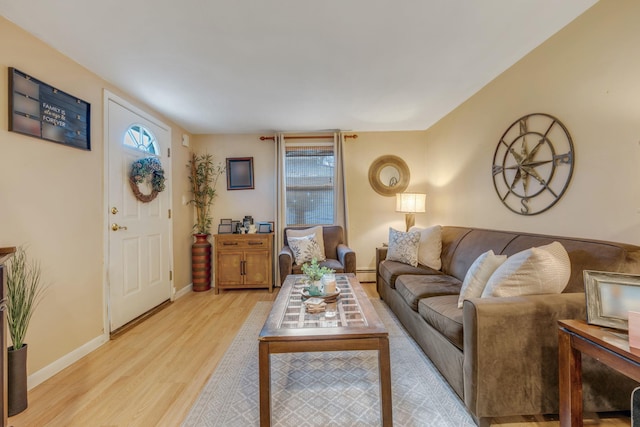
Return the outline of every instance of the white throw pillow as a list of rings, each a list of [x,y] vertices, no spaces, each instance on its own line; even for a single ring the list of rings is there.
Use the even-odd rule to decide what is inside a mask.
[[[307,235],[309,236],[295,237],[288,237],[289,246],[293,253],[295,258],[295,264],[301,265],[303,263],[312,261],[314,258],[318,261],[324,260],[324,256],[320,257],[321,254],[319,245],[314,235]]]
[[[306,236],[311,235],[315,236],[315,239],[320,249],[316,257],[318,261],[322,261],[326,260],[322,226],[317,226],[299,230],[293,229],[286,229],[287,239],[288,242],[290,238],[302,237]]]
[[[421,264],[436,270],[441,270],[441,258],[442,242],[441,238],[442,232],[442,227],[439,225],[435,225],[424,229],[414,226],[409,229],[409,231],[417,231],[421,233],[421,235],[418,252],[418,262]]]
[[[495,255],[493,251],[489,250],[478,257],[469,268],[465,276],[461,289],[458,301],[458,308],[462,308],[464,299],[477,298],[481,296],[489,279],[498,267],[504,263],[507,259],[507,255]]]
[[[560,242],[554,242],[548,245],[527,249],[513,255],[506,260],[491,276],[483,292],[481,297],[501,297],[558,293],[562,292],[568,283],[571,271],[570,257]]]
[[[388,260],[401,262],[416,267],[418,264],[418,250],[420,239],[420,233],[415,231],[413,232],[402,232],[389,227],[389,244],[386,259]]]

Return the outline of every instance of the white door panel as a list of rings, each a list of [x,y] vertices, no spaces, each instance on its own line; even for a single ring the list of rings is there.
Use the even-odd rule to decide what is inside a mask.
[[[111,332],[171,298],[171,286],[169,274],[171,267],[170,235],[171,231],[169,188],[170,182],[168,149],[171,139],[170,130],[134,112],[120,101],[107,99],[107,140],[108,148],[109,226],[116,224],[120,227],[117,231],[109,230],[108,238],[109,254],[108,273],[110,316],[110,326]],[[158,157],[165,171],[166,187],[153,201],[146,203],[137,200],[130,187],[128,177],[132,163],[139,158],[148,157],[152,154],[123,145],[124,136],[131,125],[141,125],[150,131],[156,139],[159,149]],[[139,189],[144,194],[148,194],[152,191],[147,184],[140,184]]]

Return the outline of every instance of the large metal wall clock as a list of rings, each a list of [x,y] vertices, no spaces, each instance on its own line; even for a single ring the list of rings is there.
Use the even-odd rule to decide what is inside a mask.
[[[536,215],[549,209],[560,199],[566,190],[572,177],[574,162],[574,150],[571,137],[565,126],[556,118],[547,114],[537,113],[524,116],[513,123],[501,137],[494,154],[492,171],[495,190],[505,206],[515,213],[523,215]]]

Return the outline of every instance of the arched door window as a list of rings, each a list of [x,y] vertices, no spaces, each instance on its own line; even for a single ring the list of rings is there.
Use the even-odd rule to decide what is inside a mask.
[[[155,155],[158,155],[160,151],[156,139],[149,129],[145,128],[144,126],[135,124],[129,127],[124,137],[124,145],[141,151]]]

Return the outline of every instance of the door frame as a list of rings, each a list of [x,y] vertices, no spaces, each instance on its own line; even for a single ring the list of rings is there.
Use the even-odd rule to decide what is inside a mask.
[[[171,127],[124,99],[103,88],[103,155],[104,159],[103,166],[103,231],[103,252],[104,256],[103,271],[103,297],[104,301],[103,318],[103,333],[109,336],[110,332],[111,306],[110,302],[109,271],[109,238],[110,233],[109,190],[109,120],[109,102],[113,101],[128,109],[147,120],[168,131],[169,146],[161,149],[172,148],[172,131]],[[173,205],[172,188],[172,157],[169,155],[169,162],[164,168],[168,192],[169,206]],[[173,214],[169,224],[169,270],[174,271],[173,228]],[[174,284],[174,278],[170,277],[169,283],[170,289],[170,300],[174,301],[176,292]]]

